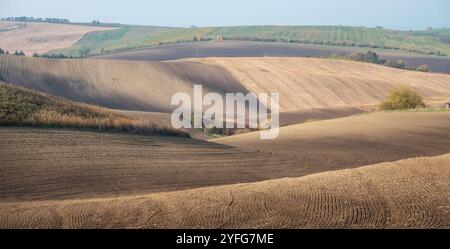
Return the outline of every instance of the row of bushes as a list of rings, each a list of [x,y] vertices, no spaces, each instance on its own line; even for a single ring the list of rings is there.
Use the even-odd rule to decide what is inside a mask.
[[[59,18],[38,18],[23,16],[19,17],[13,17],[1,18],[2,21],[8,21],[27,22],[38,22],[57,23],[62,23],[66,24],[71,22],[67,19]]]
[[[196,36],[194,36],[190,39],[183,39],[171,41],[163,42],[159,42],[155,45],[157,46],[170,45],[185,43],[198,42],[210,41],[214,40],[212,38]],[[101,54],[104,54],[111,53],[124,50],[124,49],[109,50],[109,49],[102,48],[100,51]],[[147,45],[140,45],[142,46],[129,47],[126,49],[135,49],[148,48],[152,46]],[[79,50],[79,54],[84,57],[89,54],[89,50],[86,54],[85,51]]]
[[[288,39],[284,38],[262,38],[250,36],[240,36],[234,37],[230,36],[226,37],[220,36],[224,40],[236,40],[247,41],[270,42],[277,42],[290,43],[309,44],[322,45],[339,46],[356,47],[378,49],[401,50],[411,52],[423,54],[443,56],[447,55],[439,51],[434,51],[428,52],[415,49],[407,48],[403,48],[393,47],[385,45],[380,45],[361,43],[357,43],[346,41],[339,41],[335,42],[333,41],[311,40]]]
[[[10,51],[6,51],[0,48],[0,55],[10,55],[21,56],[25,56],[25,53],[23,51],[19,51],[17,50],[13,53],[8,52]]]
[[[375,64],[384,65],[390,67],[415,71],[426,72],[430,72],[428,65],[425,64],[420,66],[410,66],[406,64],[403,60],[398,60],[394,61],[382,59],[377,55],[377,53],[370,51],[366,52],[368,53],[354,53],[349,56],[345,54],[333,54],[328,56],[328,58],[346,59],[354,61],[370,63]]]
[[[68,59],[82,58],[84,57],[69,56],[62,54],[63,53],[57,54],[39,54],[35,52],[32,56],[35,57],[49,58]],[[8,55],[21,56],[25,56],[25,53],[21,50],[17,50],[13,53],[6,51],[1,48],[0,49],[0,56],[3,55]]]
[[[66,59],[72,59],[81,58],[83,57],[69,56],[65,55],[61,53],[59,54],[41,54],[35,53],[34,52],[33,57],[37,58],[41,57],[42,58],[49,58]]]

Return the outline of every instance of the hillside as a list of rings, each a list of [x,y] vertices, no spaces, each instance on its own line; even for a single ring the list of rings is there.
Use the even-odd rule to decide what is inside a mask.
[[[163,44],[170,44],[180,42],[192,42],[194,37],[202,37],[211,29],[190,29],[180,28],[158,27],[134,26],[123,26],[113,30],[87,33],[84,37],[68,48],[54,50],[49,52],[49,54],[57,54],[61,53],[72,56],[80,56],[79,50],[86,50],[88,54],[93,54],[106,53],[123,49],[148,47],[151,46],[157,46]]]
[[[178,92],[185,92],[193,95],[193,85],[199,83],[203,84],[204,91],[212,91],[221,93],[230,92],[246,92],[245,88],[225,70],[218,66],[201,64],[189,62],[171,62],[165,63],[94,60],[64,60],[33,58],[26,58],[14,56],[0,56],[0,77],[3,81],[31,89],[66,98],[72,100],[92,104],[97,104],[105,107],[137,111],[164,112],[171,112],[175,107],[170,105],[172,95]]]
[[[25,126],[55,128],[70,128],[86,130],[118,132],[133,134],[156,135],[167,135],[185,137],[189,136],[185,133],[169,128],[171,126],[148,122],[141,119],[104,108],[75,102],[19,87],[0,82],[0,126]]]
[[[338,58],[349,57],[357,53],[366,53],[370,50],[376,51],[381,61],[386,60],[389,64],[400,60],[404,61],[405,65],[410,68],[417,68],[426,64],[431,72],[450,74],[450,57],[446,56],[427,55],[394,50],[384,50],[360,47],[350,47],[307,44],[274,42],[272,43],[256,41],[236,41],[228,40],[219,42],[215,41],[182,43],[170,45],[165,45],[147,48],[123,50],[90,56],[89,58],[115,60],[148,61],[167,61],[192,58],[231,57],[307,57],[323,58],[336,57]]]
[[[111,108],[137,111],[170,112],[175,108],[170,105],[171,96],[177,92],[185,92],[192,95],[194,84],[203,84],[204,92],[211,91],[223,94],[227,92],[278,92],[281,96],[280,101],[281,112],[295,111],[302,109],[338,107],[348,107],[378,104],[387,94],[392,87],[407,86],[416,90],[428,98],[444,100],[450,96],[450,75],[414,72],[394,69],[382,66],[348,61],[305,58],[214,58],[167,62],[142,62],[95,60],[62,60],[18,57],[14,56],[0,56],[0,80],[76,101],[100,105]]]
[[[110,52],[115,50],[145,47],[166,44],[194,41],[203,39],[210,40],[222,39],[231,40],[248,40],[257,41],[297,43],[329,45],[363,47],[375,49],[393,49],[420,53],[450,55],[450,45],[442,39],[440,33],[435,35],[401,31],[372,28],[337,26],[250,26],[228,27],[188,28],[161,28],[125,26],[116,30],[102,31],[88,34],[70,48],[52,51],[52,53],[62,53],[70,55],[78,55],[79,48],[88,48],[90,53]]]
[[[424,53],[435,52],[439,51],[446,54],[450,53],[450,45],[430,35],[423,36],[409,32],[382,29],[378,28],[351,27],[343,26],[245,26],[243,27],[221,27],[208,34],[210,36],[220,35],[227,39],[274,40],[278,41],[307,43],[331,45],[356,46],[362,47],[381,48],[420,52]]]
[[[398,160],[397,156],[391,157],[398,153],[406,158],[414,156],[436,155],[446,153],[450,130],[444,127],[450,120],[450,112],[376,112],[378,113],[364,114],[343,118],[293,125],[280,128],[279,137],[274,140],[261,140],[258,132],[249,133],[211,140],[214,142],[236,147],[251,148],[256,150],[286,155],[297,155],[300,161],[305,163],[309,162],[313,165],[320,165],[319,161],[326,165],[348,165],[361,162],[368,164],[382,160]]]
[[[62,130],[11,128],[0,128],[0,158],[5,159],[0,161],[0,200],[6,201],[109,197],[152,193],[228,184],[245,183],[289,177],[298,177],[333,170],[353,168],[380,162],[392,161],[421,156],[433,156],[449,153],[450,129],[448,125],[450,117],[449,113],[384,113],[386,114],[365,115],[326,121],[311,122],[300,125],[282,128],[279,139],[271,141],[262,141],[254,134],[238,135],[208,142],[183,138],[156,137],[120,134],[98,133]]]
[[[23,51],[27,56],[31,56],[35,53],[42,54],[51,50],[65,48],[72,46],[86,34],[95,31],[110,30],[112,28],[77,25],[44,23],[24,22],[18,22],[0,21],[0,48],[12,52],[17,51]]]
[[[449,200],[450,154],[442,156],[410,159],[401,161],[374,165],[355,169],[327,172],[298,178],[282,179],[257,183],[222,186],[175,192],[117,198],[72,199],[57,201],[29,202],[3,202],[0,206],[0,228],[7,228],[278,228],[450,228],[449,217]]]
[[[300,109],[347,106],[375,105],[381,102],[393,87],[405,86],[416,90],[426,97],[440,97],[444,99],[450,97],[450,75],[421,73],[401,70],[370,64],[341,60],[306,58],[208,58],[204,59],[195,59],[187,60],[220,66],[228,71],[247,89],[251,92],[264,92],[268,93],[275,92],[280,93],[280,111],[292,111]]]

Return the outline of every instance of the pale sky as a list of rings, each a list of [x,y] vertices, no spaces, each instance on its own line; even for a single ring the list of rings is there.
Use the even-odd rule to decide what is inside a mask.
[[[337,0],[223,0],[219,1],[207,0],[167,0],[161,1],[125,0],[0,0],[0,17],[19,16],[49,17],[66,18],[74,22],[89,22],[96,18],[103,22],[115,22],[127,24],[132,24],[187,27],[191,25],[204,26],[263,25],[342,25],[374,27],[379,25],[387,28],[408,30],[409,29],[424,29],[428,27],[450,27],[450,0],[444,0]]]

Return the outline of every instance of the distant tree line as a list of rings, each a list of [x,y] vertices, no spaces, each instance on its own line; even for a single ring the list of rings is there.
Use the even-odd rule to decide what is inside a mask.
[[[57,54],[41,54],[41,55],[37,53],[33,53],[33,57],[38,58],[48,58],[65,59],[71,59],[80,58],[82,57],[69,56],[62,54],[63,53]]]
[[[35,52],[36,53],[33,53],[32,57],[39,58],[37,57],[46,58],[52,58],[65,59],[69,59],[80,58],[82,57],[68,56],[61,53],[59,54],[39,54]],[[1,48],[0,49],[0,56],[3,55],[23,56],[25,56],[25,53],[21,50],[17,50],[12,53]]]
[[[381,59],[376,52],[369,51],[365,53],[354,53],[350,55],[342,54],[331,54],[325,57],[327,58],[342,59],[370,63],[374,64],[383,65],[390,67],[415,71],[426,72],[430,72],[429,68],[426,64],[419,66],[409,66],[402,60],[398,60],[394,61]],[[86,48],[81,48],[79,51],[80,56],[68,56],[61,53],[59,54],[42,54],[34,53],[32,57],[51,58],[66,59],[85,58],[89,54],[90,50]],[[11,55],[20,56],[25,56],[25,53],[22,51],[15,51]],[[0,55],[9,55],[9,51],[5,51],[0,48]],[[194,39],[191,41],[200,41],[204,39]],[[106,52],[103,48],[101,51],[102,53]],[[311,57],[310,55],[305,57]]]
[[[428,72],[430,71],[428,66],[424,64],[425,65],[417,66],[410,66],[405,63],[405,61],[401,60],[396,60],[394,61],[382,59],[379,57],[377,53],[370,51],[366,52],[368,53],[354,53],[349,56],[344,54],[332,54],[327,57],[329,58],[346,59],[354,61],[363,62],[382,65],[399,69],[403,69],[415,71]]]
[[[9,21],[28,22],[37,22],[56,23],[69,23],[71,22],[67,19],[57,18],[38,18],[23,16],[19,17],[11,17],[3,18],[0,20],[5,21]]]
[[[21,50],[22,51],[17,51],[17,50],[11,55],[20,56],[25,56],[25,53]]]
[[[95,19],[91,22],[84,23],[80,22],[71,22],[70,20],[61,18],[38,18],[23,16],[19,17],[11,17],[1,18],[0,20],[2,21],[6,21],[27,22],[38,22],[49,23],[70,24],[75,24],[92,26],[113,27],[118,27],[122,26],[122,24],[114,23],[102,23],[97,19]]]
[[[357,43],[346,41],[332,41],[310,40],[289,39],[283,38],[262,38],[250,36],[246,36],[228,37],[221,36],[223,40],[235,40],[246,41],[269,42],[277,42],[290,43],[309,44],[320,45],[341,46],[356,47],[376,49],[380,49],[399,50],[417,53],[442,56],[446,56],[447,55],[439,51],[433,52],[427,52],[415,49],[407,48],[403,48],[393,47],[385,45],[379,45],[363,43]]]
[[[20,51],[18,50],[14,51],[16,52],[11,53],[8,51],[6,51],[0,48],[0,55],[10,55],[21,56],[25,56],[25,54],[21,49]]]

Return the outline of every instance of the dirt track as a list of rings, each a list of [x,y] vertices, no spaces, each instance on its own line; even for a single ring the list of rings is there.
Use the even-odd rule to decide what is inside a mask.
[[[232,185],[150,195],[111,199],[75,200],[40,202],[6,203],[0,204],[0,227],[5,228],[185,228],[414,228],[450,228],[450,153],[443,156],[411,159],[354,169],[315,174],[299,178],[285,179],[249,184]]]

